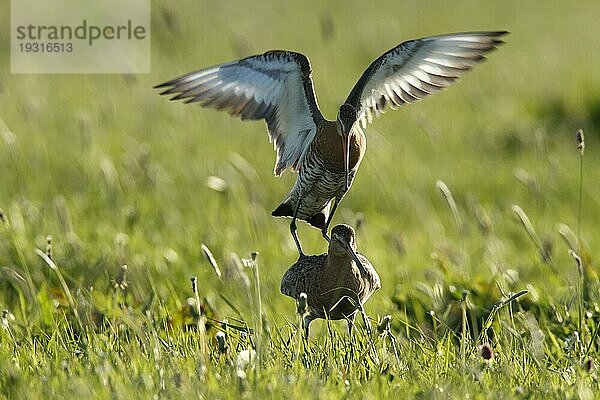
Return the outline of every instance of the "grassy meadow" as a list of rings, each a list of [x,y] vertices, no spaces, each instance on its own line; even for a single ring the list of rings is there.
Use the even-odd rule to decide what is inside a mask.
[[[373,5],[360,1],[232,2],[152,1],[152,73],[145,75],[18,75],[9,73],[10,12],[0,13],[0,311],[0,397],[5,398],[284,398],[600,398],[597,364],[600,341],[600,284],[598,275],[600,240],[600,40],[600,4],[596,0],[531,2],[484,2],[380,1]],[[324,116],[332,118],[363,70],[381,53],[407,39],[445,33],[475,30],[509,30],[505,45],[451,88],[424,101],[387,113],[367,128],[368,151],[355,181],[333,221],[357,227],[359,251],[369,258],[381,276],[382,287],[364,307],[372,328],[370,334],[360,316],[352,338],[342,322],[314,321],[308,344],[300,339],[295,302],[279,293],[280,278],[298,256],[286,221],[269,215],[290,190],[296,175],[272,176],[275,156],[263,122],[241,122],[218,112],[166,101],[151,86],[189,71],[272,49],[289,49],[305,53],[311,60],[316,93]],[[299,235],[307,254],[322,254],[327,247],[318,230],[300,224]],[[577,150],[576,131],[585,131],[585,155]],[[218,276],[200,245],[210,249],[222,274]],[[195,294],[189,278],[198,277]]]

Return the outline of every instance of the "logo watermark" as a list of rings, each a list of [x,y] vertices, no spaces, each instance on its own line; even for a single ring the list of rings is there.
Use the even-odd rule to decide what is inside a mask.
[[[11,73],[150,73],[150,0],[11,0]]]

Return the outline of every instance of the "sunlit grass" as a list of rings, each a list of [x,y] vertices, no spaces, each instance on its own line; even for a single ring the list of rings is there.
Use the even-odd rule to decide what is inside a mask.
[[[88,397],[112,398],[204,396],[208,398],[344,398],[464,397],[465,393],[492,398],[530,397],[559,398],[598,396],[597,357],[600,304],[596,252],[600,238],[600,160],[598,154],[600,54],[590,49],[597,40],[600,8],[594,0],[571,3],[426,3],[415,1],[368,4],[361,2],[252,3],[153,2],[152,75],[9,75],[7,62],[0,63],[0,210],[0,311],[0,392],[9,398]],[[385,115],[367,129],[368,151],[351,191],[342,202],[336,220],[356,226],[358,246],[378,270],[383,286],[364,307],[374,326],[370,337],[361,322],[351,338],[342,322],[314,321],[309,342],[302,342],[294,302],[279,293],[280,276],[298,257],[286,221],[269,216],[290,189],[295,175],[272,178],[274,155],[262,122],[245,123],[216,112],[168,102],[150,87],[184,72],[277,47],[305,52],[311,59],[317,95],[325,115],[331,118],[364,68],[383,51],[404,40],[424,35],[480,29],[508,29],[507,43],[454,87],[425,101]],[[326,244],[317,230],[301,225],[298,233],[307,253],[324,253]],[[9,15],[0,14],[0,42],[9,48]],[[580,157],[573,132],[585,128],[585,161]],[[483,357],[485,348],[493,350],[493,358]]]

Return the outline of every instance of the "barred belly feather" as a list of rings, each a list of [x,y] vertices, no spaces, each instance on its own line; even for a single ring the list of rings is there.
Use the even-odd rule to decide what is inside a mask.
[[[297,204],[298,199],[302,199],[298,213],[298,218],[303,219],[307,219],[322,211],[328,218],[329,204],[333,198],[343,198],[345,188],[344,187],[345,175],[343,171],[336,171],[328,166],[318,152],[314,151],[309,151],[299,171],[299,175],[295,185],[290,194],[292,204]],[[350,175],[351,181],[356,171],[354,169]]]
[[[284,201],[271,215],[275,216],[292,217],[296,206],[300,200],[297,218],[305,221],[318,228],[322,228],[329,217],[332,203],[341,201],[348,189],[345,185],[345,176],[343,164],[343,154],[341,138],[333,121],[329,121],[318,130],[314,140],[307,150],[306,155],[298,169],[298,176],[294,186]],[[351,186],[365,151],[366,143],[362,130],[357,126],[352,131],[350,142],[350,168],[348,176],[349,185]]]

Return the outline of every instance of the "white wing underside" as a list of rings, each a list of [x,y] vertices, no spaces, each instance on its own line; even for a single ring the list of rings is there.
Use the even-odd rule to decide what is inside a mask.
[[[373,116],[378,116],[385,112],[387,106],[393,109],[407,103],[412,103],[447,87],[457,80],[461,75],[485,59],[484,55],[503,43],[499,38],[508,32],[471,32],[428,37],[405,42],[385,53],[371,64],[361,77],[345,102],[353,105],[358,110],[358,117],[363,127],[372,122]]]
[[[283,51],[274,51],[205,69],[187,74],[158,86],[167,89],[160,94],[177,94],[171,100],[183,100],[187,103],[197,102],[203,106],[225,111],[244,120],[252,120],[265,119],[268,127],[269,139],[274,145],[277,155],[274,173],[278,177],[287,167],[297,171],[316,133],[318,122],[323,119],[315,98],[308,59],[299,53]]]

